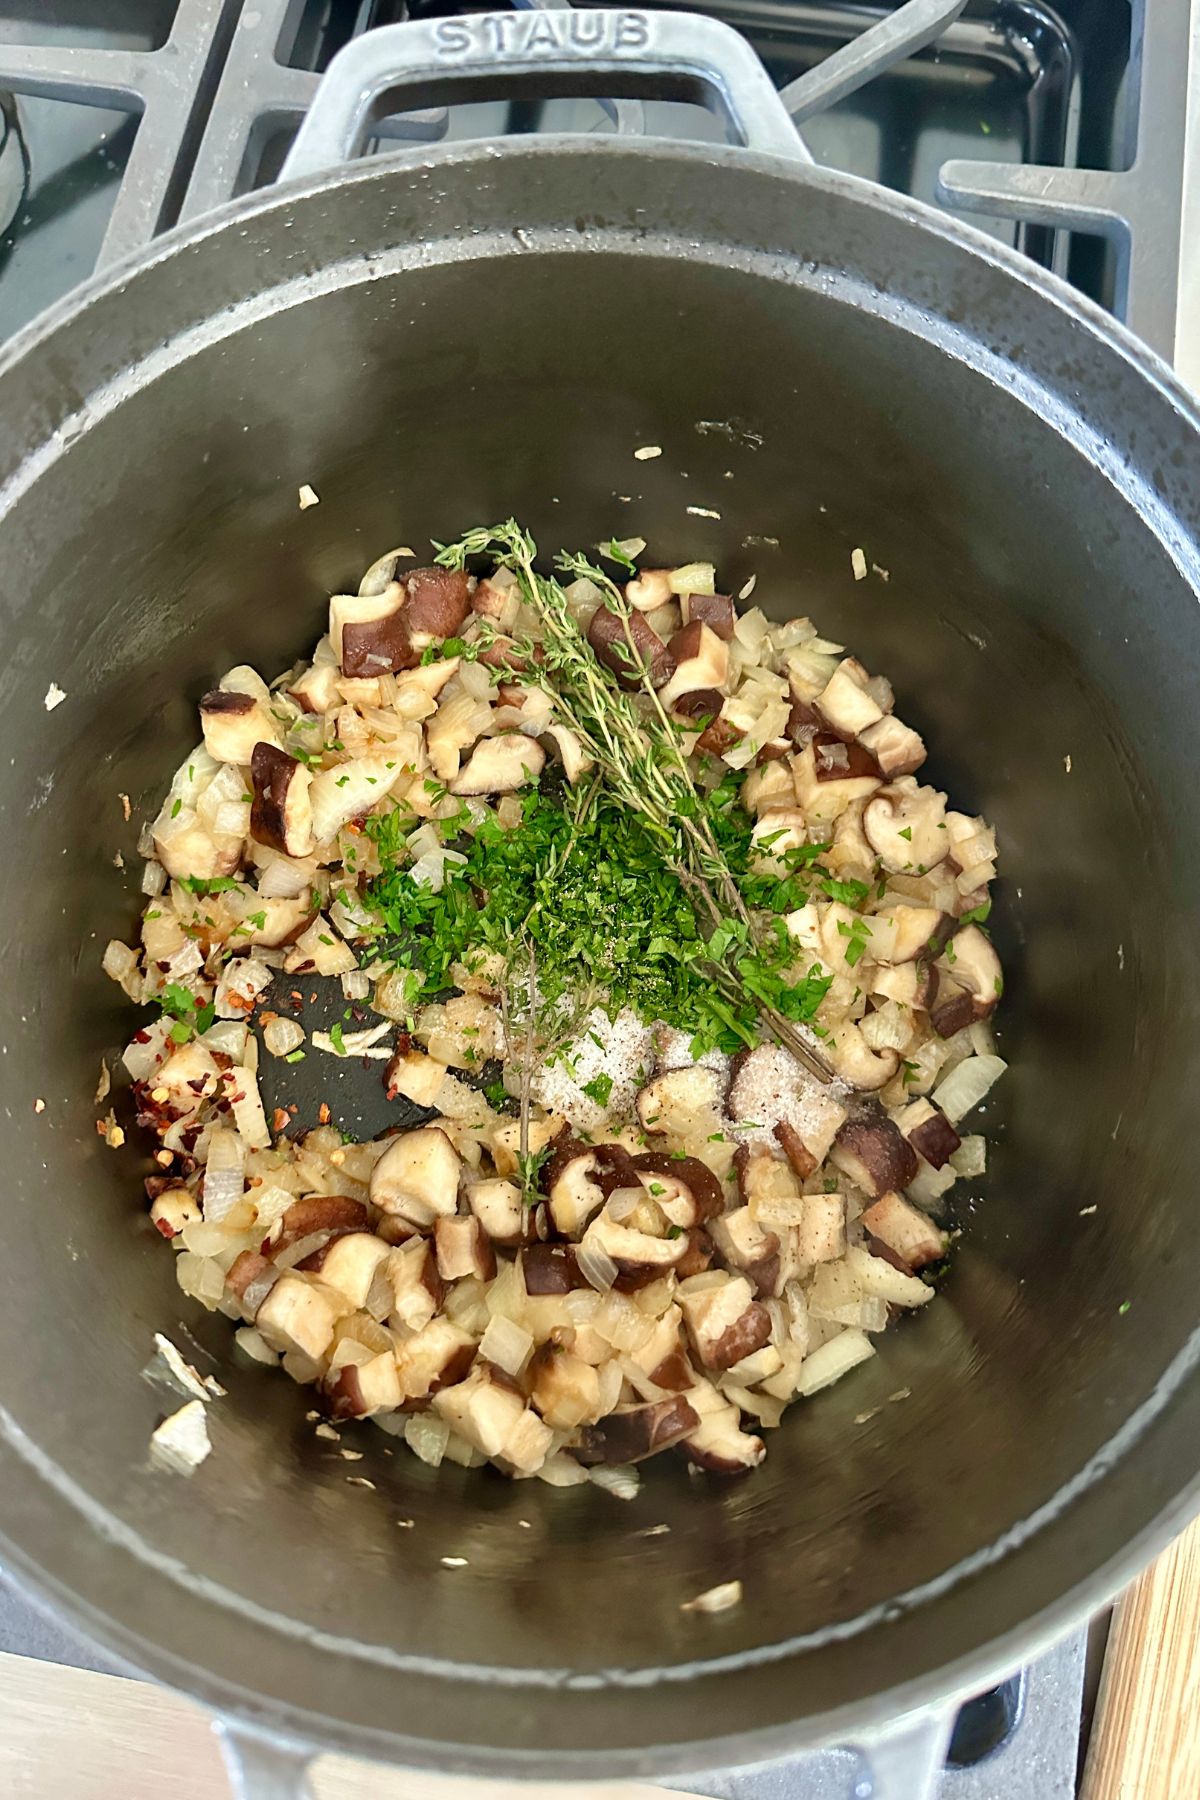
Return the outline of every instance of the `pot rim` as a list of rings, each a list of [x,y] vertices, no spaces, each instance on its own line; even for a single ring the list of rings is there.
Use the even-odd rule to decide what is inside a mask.
[[[23,1593],[75,1627],[129,1669],[179,1687],[237,1724],[316,1754],[331,1749],[451,1774],[587,1780],[693,1774],[708,1769],[758,1763],[831,1743],[855,1743],[907,1711],[950,1704],[1037,1657],[1119,1589],[1200,1511],[1200,1456],[1195,1473],[1137,1534],[1089,1575],[1013,1627],[940,1666],[833,1710],[785,1724],[688,1744],[567,1753],[474,1746],[445,1747],[376,1727],[365,1728],[247,1692],[213,1670],[184,1662],[61,1586],[53,1571],[25,1553],[0,1522],[0,1561]],[[1164,360],[1100,307],[1056,276],[958,217],[860,178],[786,158],[738,149],[651,139],[545,134],[532,138],[469,141],[400,152],[254,192],[170,231],[58,299],[0,349],[0,378],[45,347],[61,328],[147,270],[249,221],[354,183],[385,182],[396,172],[547,158],[671,161],[694,169],[731,162],[876,210],[961,248],[1071,318],[1134,369],[1199,436],[1200,404]],[[1179,1352],[1134,1424],[1145,1430],[1193,1368],[1195,1340]],[[1076,1489],[1099,1480],[1112,1456],[1111,1443],[1070,1484]],[[0,1408],[0,1438],[41,1477]],[[1062,1491],[1044,1509],[1053,1514],[1065,1503]],[[712,1661],[693,1665],[697,1676],[712,1671]],[[799,1652],[779,1646],[779,1661]]]

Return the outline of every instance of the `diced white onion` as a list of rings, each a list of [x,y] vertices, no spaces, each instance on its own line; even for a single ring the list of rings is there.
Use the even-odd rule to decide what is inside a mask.
[[[679,595],[690,594],[711,595],[715,593],[715,565],[711,563],[693,562],[676,568],[669,573],[669,585],[672,593]]]
[[[354,1002],[366,999],[371,991],[371,977],[359,968],[342,974],[341,981],[343,996],[347,1001]]]
[[[438,1468],[445,1456],[450,1435],[448,1423],[435,1412],[414,1413],[405,1420],[404,1437],[408,1446],[420,1460],[432,1467]]]
[[[143,894],[152,897],[160,895],[166,886],[167,877],[164,868],[156,861],[152,859],[144,863],[141,882],[141,890]]]
[[[233,1115],[239,1132],[250,1148],[269,1148],[271,1141],[255,1074],[244,1065],[228,1071],[232,1079],[228,1089]]]
[[[234,1341],[243,1352],[257,1362],[270,1366],[277,1364],[280,1357],[266,1342],[259,1332],[252,1326],[243,1326],[234,1332]]]
[[[268,1052],[275,1057],[284,1057],[295,1052],[305,1042],[305,1031],[298,1021],[277,1015],[267,1023],[263,1030],[263,1043]]]
[[[977,1055],[965,1059],[934,1091],[933,1100],[953,1123],[958,1122],[981,1101],[1007,1068],[1006,1061],[994,1055]]]
[[[834,1382],[851,1369],[874,1355],[874,1347],[861,1331],[850,1329],[841,1332],[816,1350],[802,1362],[796,1391],[802,1395],[809,1395]]]
[[[612,1466],[598,1465],[589,1471],[591,1482],[622,1500],[631,1501],[637,1497],[640,1487],[640,1476],[635,1466]]]
[[[283,1271],[292,1268],[323,1247],[329,1241],[330,1231],[326,1229],[309,1233],[287,1245],[274,1256],[274,1264],[277,1271]]]
[[[245,1053],[247,1037],[247,1026],[237,1020],[219,1019],[199,1040],[208,1051],[229,1056],[234,1063],[241,1062]]]
[[[498,1314],[491,1318],[479,1346],[479,1354],[504,1372],[515,1378],[521,1374],[533,1350],[533,1339],[530,1333],[510,1318]]]
[[[980,1135],[974,1135],[963,1138],[960,1147],[949,1158],[959,1177],[974,1178],[983,1175],[986,1171],[986,1139]]]
[[[102,960],[102,969],[110,978],[120,984],[137,969],[138,957],[137,953],[119,940],[110,940],[106,947]]]
[[[203,1203],[206,1222],[217,1224],[243,1199],[245,1187],[242,1171],[236,1168],[227,1168],[214,1171],[209,1167],[206,1171],[204,1185]],[[189,1241],[188,1248],[199,1248],[194,1245]]]
[[[616,1222],[621,1222],[628,1218],[647,1198],[647,1190],[639,1185],[635,1187],[617,1188],[609,1195],[605,1209],[609,1217]]]
[[[591,1287],[602,1293],[611,1289],[619,1272],[616,1264],[607,1252],[585,1242],[577,1248],[576,1258],[578,1270]]]

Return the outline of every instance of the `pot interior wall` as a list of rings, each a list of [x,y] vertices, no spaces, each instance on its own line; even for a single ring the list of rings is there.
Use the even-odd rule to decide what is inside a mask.
[[[1133,1481],[1117,1466],[1086,1523],[1015,1542],[1149,1397],[1194,1325],[1196,1145],[1186,1115],[1196,1075],[1197,955],[1191,903],[1200,807],[1180,737],[1198,673],[1194,594],[1128,497],[1014,392],[941,348],[923,315],[831,279],[841,221],[819,192],[807,216],[815,274],[742,243],[735,189],[713,171],[707,251],[684,267],[665,232],[509,253],[485,236],[465,254],[469,209],[545,208],[543,159],[527,158],[524,187],[459,197],[443,171],[448,256],[317,280],[165,362],[48,464],[7,515],[0,595],[5,624],[0,815],[9,849],[0,877],[9,948],[0,1019],[9,1132],[0,1313],[0,1387],[14,1422],[108,1519],[106,1541],[78,1518],[70,1545],[44,1485],[8,1474],[5,1528],[88,1606],[109,1613],[176,1678],[229,1680],[385,1737],[568,1751],[691,1742],[833,1713],[1001,1637],[1119,1548],[1193,1472],[1194,1456],[1164,1447]],[[882,1339],[874,1363],[786,1418],[761,1472],[737,1484],[694,1480],[669,1457],[650,1467],[635,1502],[419,1465],[368,1426],[345,1434],[356,1463],[313,1435],[303,1390],[227,1359],[229,1327],[180,1299],[168,1254],[143,1221],[144,1146],[109,1152],[95,1134],[90,1094],[130,1021],[97,965],[106,938],[129,933],[137,904],[137,830],[196,734],[195,699],[233,661],[275,673],[321,632],[326,600],[388,545],[440,538],[511,512],[549,550],[638,532],[656,562],[713,556],[728,587],[757,574],[755,601],[776,618],[804,611],[896,684],[898,710],[931,744],[930,778],[999,827],[1003,879],[995,930],[1008,975],[1000,1048],[1014,1066],[981,1122],[994,1135],[992,1168],[956,1214],[966,1233],[938,1303]],[[190,1483],[146,1472],[146,1443],[164,1398],[139,1378],[155,1328],[215,1352],[230,1396],[212,1409],[213,1455]],[[799,1660],[669,1684],[455,1687],[412,1659],[588,1676],[750,1656],[796,1639]],[[340,232],[392,245],[420,227],[420,184],[396,173],[386,212],[361,183],[339,198]],[[216,241],[129,289],[148,351],[182,306],[178,282],[215,280]],[[705,1620],[679,1604],[734,1574],[746,1585],[740,1609]],[[294,255],[277,212],[225,256]],[[43,357],[42,388],[89,379],[81,337],[74,364]],[[299,206],[314,270],[333,209]],[[781,206],[753,228],[785,250],[800,227]],[[1009,1537],[1009,1578],[968,1576]],[[860,220],[841,253],[857,269],[870,235]],[[98,307],[90,333],[119,332],[115,299]],[[889,574],[851,578],[854,545]],[[999,278],[988,329],[1008,331]],[[307,480],[322,502],[302,514],[295,490]],[[69,697],[49,714],[42,699],[53,679]],[[958,1599],[932,1598],[955,1570]]]

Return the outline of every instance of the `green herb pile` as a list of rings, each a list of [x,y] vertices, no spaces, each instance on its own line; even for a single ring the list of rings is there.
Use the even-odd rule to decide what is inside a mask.
[[[366,888],[366,904],[379,915],[384,952],[413,972],[413,1004],[451,988],[453,965],[483,951],[500,951],[509,967],[510,986],[527,990],[542,1017],[538,1048],[543,1056],[565,1025],[600,1003],[613,1015],[623,1006],[690,1031],[696,1055],[714,1046],[730,1051],[759,1040],[763,1027],[812,1066],[816,1058],[795,1027],[813,1020],[830,978],[801,966],[781,915],[802,904],[813,886],[847,899],[849,889],[813,866],[825,845],[787,853],[784,879],[750,874],[752,821],[739,801],[741,776],[706,758],[697,771],[675,722],[665,713],[627,632],[629,669],[641,677],[641,691],[627,692],[596,657],[576,622],[563,586],[535,570],[536,544],[513,520],[439,547],[438,562],[460,569],[475,557],[516,572],[523,600],[539,619],[540,635],[515,641],[513,681],[544,684],[554,696],[557,717],[575,734],[595,765],[587,786],[555,796],[542,791],[525,795],[522,825],[508,832],[489,819],[474,835],[457,838],[455,821],[442,821],[441,834],[467,856],[464,864],[448,864],[439,894],[414,882],[403,866],[403,838],[417,821],[404,809],[367,823],[384,871]],[[556,567],[594,582],[607,609],[628,620],[630,608],[612,577],[584,556],[562,553]],[[455,655],[483,649],[496,636],[485,626],[477,647],[454,641]],[[633,569],[614,544],[606,554]]]

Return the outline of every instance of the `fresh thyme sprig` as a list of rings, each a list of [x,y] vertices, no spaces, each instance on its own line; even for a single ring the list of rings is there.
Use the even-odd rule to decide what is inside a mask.
[[[548,689],[561,719],[597,766],[611,795],[640,814],[662,844],[664,859],[700,903],[714,935],[729,921],[735,921],[747,950],[732,968],[713,957],[710,978],[732,1001],[751,998],[768,1032],[823,1081],[833,1072],[772,998],[754,963],[762,947],[736,879],[718,841],[691,772],[682,735],[664,708],[630,630],[631,607],[620,589],[600,567],[581,554],[561,552],[555,562],[559,571],[594,583],[606,608],[624,621],[630,668],[639,674],[641,695],[630,694],[598,659],[578,626],[562,584],[536,570],[537,545],[513,518],[495,526],[474,528],[452,544],[435,545],[439,564],[463,570],[471,557],[486,557],[516,574],[524,603],[537,617],[542,629],[540,644],[518,643],[516,649],[528,666],[513,678]]]

